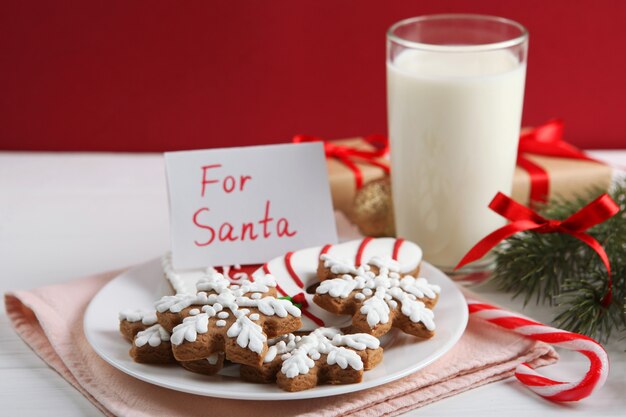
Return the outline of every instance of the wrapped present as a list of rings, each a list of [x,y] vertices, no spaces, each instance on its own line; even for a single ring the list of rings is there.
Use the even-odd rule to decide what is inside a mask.
[[[530,204],[544,203],[555,197],[567,199],[577,196],[586,195],[591,189],[596,189],[600,192],[608,191],[612,178],[612,168],[588,156],[583,152],[563,140],[563,123],[559,120],[552,120],[538,127],[523,129],[520,136],[517,165],[514,178],[512,199]]]
[[[395,235],[390,181],[389,177],[388,142],[384,136],[374,135],[360,138],[326,141],[316,137],[299,135],[294,138],[294,142],[323,141],[326,153],[329,177],[334,208],[341,211],[355,224],[364,235],[377,236],[391,236]],[[558,120],[551,120],[540,127],[523,129],[520,135],[517,166],[514,177],[512,199],[529,204],[544,203],[557,196],[565,199],[580,195],[587,195],[591,189],[598,189],[598,194],[608,190],[612,179],[612,168],[588,156],[583,152],[563,140],[563,123]]]
[[[357,191],[370,182],[386,177],[389,173],[389,148],[387,138],[381,135],[376,135],[328,141],[317,137],[304,135],[298,135],[293,138],[294,143],[320,141],[324,143],[324,148],[327,159],[327,166],[334,209],[343,212],[352,222],[354,218],[354,202]]]

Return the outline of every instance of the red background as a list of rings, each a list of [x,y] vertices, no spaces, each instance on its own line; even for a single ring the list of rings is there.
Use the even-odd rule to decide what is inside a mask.
[[[341,137],[386,131],[385,74],[385,30],[395,21],[415,15],[446,12],[474,12],[509,17],[527,26],[531,35],[524,124],[538,124],[555,115],[565,120],[567,140],[584,148],[626,147],[625,77],[626,1],[500,0],[473,2],[456,0],[418,1],[305,1],[283,0],[259,1],[3,1],[0,10],[0,149],[39,150],[153,151],[284,142],[296,133]]]

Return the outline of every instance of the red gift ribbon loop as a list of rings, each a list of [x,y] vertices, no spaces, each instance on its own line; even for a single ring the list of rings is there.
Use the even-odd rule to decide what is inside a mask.
[[[325,154],[327,158],[334,158],[341,162],[353,172],[355,180],[356,189],[360,189],[363,185],[363,175],[361,169],[358,167],[357,162],[365,163],[371,165],[381,168],[388,175],[390,171],[389,166],[383,162],[376,160],[389,154],[389,146],[388,139],[382,135],[370,135],[365,137],[364,140],[373,146],[375,150],[363,150],[344,145],[337,144],[318,137],[306,135],[295,135],[292,140],[293,143],[323,142]]]
[[[519,142],[517,164],[529,174],[530,178],[530,201],[543,203],[547,202],[549,191],[549,177],[547,171],[542,167],[527,158],[525,154],[531,154],[554,157],[600,162],[588,156],[581,150],[569,144],[563,140],[564,123],[558,119],[552,119],[546,123],[537,127],[521,133]]]
[[[563,221],[546,219],[527,207],[515,201],[502,193],[498,193],[489,205],[490,209],[512,222],[492,232],[472,247],[455,268],[455,270],[481,258],[501,241],[519,232],[526,231],[533,231],[539,233],[562,233],[570,235],[582,241],[596,252],[606,267],[609,278],[607,286],[607,291],[602,301],[602,306],[607,307],[612,301],[612,282],[610,264],[608,257],[604,249],[597,240],[584,231],[608,219],[619,212],[619,207],[607,193],[603,194],[593,201]]]

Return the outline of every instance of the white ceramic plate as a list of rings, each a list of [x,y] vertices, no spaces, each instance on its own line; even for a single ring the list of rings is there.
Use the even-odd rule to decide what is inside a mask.
[[[123,372],[144,381],[175,390],[206,396],[248,400],[287,400],[323,397],[363,390],[390,382],[420,370],[440,357],[453,347],[465,330],[468,318],[466,301],[456,285],[443,273],[428,263],[423,262],[420,276],[426,277],[430,282],[441,286],[442,292],[435,310],[436,334],[432,339],[423,341],[396,331],[383,339],[384,361],[374,369],[364,373],[363,383],[340,385],[323,385],[310,390],[293,393],[283,391],[274,384],[257,384],[245,382],[238,378],[238,365],[228,365],[217,375],[209,376],[192,373],[176,365],[147,365],[133,362],[128,353],[130,347],[128,342],[121,337],[118,330],[118,312],[127,308],[151,308],[154,301],[170,291],[163,277],[160,260],[154,260],[133,268],[115,278],[96,295],[87,308],[84,319],[84,331],[87,339],[97,353],[106,361]]]

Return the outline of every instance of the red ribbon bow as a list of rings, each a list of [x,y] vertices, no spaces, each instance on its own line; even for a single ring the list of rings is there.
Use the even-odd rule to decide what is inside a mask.
[[[557,157],[600,162],[588,156],[581,150],[569,144],[563,140],[564,123],[561,120],[553,119],[544,124],[521,133],[519,142],[517,164],[518,166],[527,171],[530,176],[530,203],[537,202],[545,203],[549,194],[549,179],[547,171],[542,167],[527,158],[525,154],[533,154],[545,156]]]
[[[389,146],[388,139],[382,135],[370,135],[365,137],[364,140],[374,146],[374,150],[363,150],[344,145],[337,144],[318,137],[306,135],[295,135],[292,141],[295,143],[323,142],[325,154],[327,158],[334,158],[346,165],[354,174],[356,189],[360,189],[363,185],[363,175],[360,169],[356,163],[359,162],[365,163],[379,167],[388,175],[390,171],[389,165],[377,160],[389,153]]]
[[[599,255],[607,270],[609,278],[607,292],[603,298],[602,303],[606,308],[610,303],[612,298],[612,280],[609,259],[604,249],[597,240],[584,231],[608,219],[619,212],[619,206],[605,193],[563,221],[546,219],[530,209],[518,203],[502,193],[498,193],[489,205],[490,209],[512,222],[492,232],[472,247],[455,268],[456,269],[481,258],[501,241],[521,231],[533,231],[539,233],[564,233],[579,239],[590,247]]]

